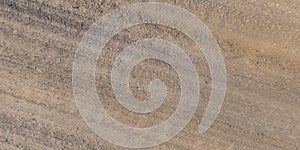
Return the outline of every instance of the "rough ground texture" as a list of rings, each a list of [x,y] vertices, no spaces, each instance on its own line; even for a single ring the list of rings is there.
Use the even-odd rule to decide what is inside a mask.
[[[210,86],[210,76],[206,61],[193,42],[181,32],[165,26],[146,24],[132,27],[121,32],[109,42],[99,59],[97,68],[102,70],[97,73],[97,87],[107,110],[115,119],[130,126],[145,127],[159,123],[169,117],[175,109],[180,91],[178,83],[178,77],[172,68],[162,62],[155,60],[149,60],[139,63],[131,74],[130,86],[135,97],[140,100],[149,98],[149,92],[146,88],[151,80],[158,77],[164,81],[168,88],[168,94],[162,107],[147,115],[135,114],[125,109],[118,103],[113,95],[109,75],[112,63],[119,52],[130,43],[148,37],[157,37],[169,40],[181,46],[191,57],[197,69],[201,83],[201,94],[200,101],[197,111],[192,120],[182,132],[166,143],[149,149],[176,149],[180,150],[205,149],[268,149],[272,150],[281,149],[296,150],[300,149],[300,21],[300,0],[168,0],[164,2],[176,5],[188,10],[204,21],[213,33],[220,45],[225,59],[228,73],[228,86],[223,107],[217,119],[211,128],[203,134],[198,133],[198,125],[203,114],[209,98]],[[0,7],[0,149],[126,149],[109,143],[97,136],[84,122],[77,109],[73,95],[72,86],[72,64],[77,47],[84,33],[92,23],[108,12],[124,5],[138,2],[139,1],[89,0],[0,0]]]

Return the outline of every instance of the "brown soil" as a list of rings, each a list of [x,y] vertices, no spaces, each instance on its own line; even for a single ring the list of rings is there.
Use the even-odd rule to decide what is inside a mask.
[[[300,148],[300,17],[300,0],[224,0],[220,1],[212,0],[165,0],[166,3],[173,4],[188,10],[204,21],[213,33],[222,48],[228,73],[228,80],[226,97],[221,111],[217,119],[209,130],[203,134],[199,134],[198,127],[209,99],[210,87],[210,74],[203,54],[199,53],[194,43],[182,33],[166,26],[147,24],[132,27],[123,31],[113,38],[106,47],[99,59],[97,68],[103,70],[97,73],[97,80],[98,94],[104,98],[103,102],[108,112],[117,120],[130,126],[143,127],[152,126],[168,118],[176,108],[179,92],[178,77],[175,72],[168,64],[155,60],[149,60],[139,63],[132,73],[130,86],[135,97],[140,100],[146,99],[150,96],[147,87],[151,79],[158,77],[164,81],[168,88],[168,94],[162,107],[152,113],[145,115],[136,114],[125,109],[115,100],[109,83],[110,79],[106,74],[110,72],[112,63],[119,52],[130,43],[148,37],[157,37],[169,40],[181,46],[191,57],[197,69],[201,83],[201,98],[196,114],[186,128],[175,137],[166,143],[150,149],[263,149],[284,149],[295,150]],[[88,30],[89,26],[102,16],[115,9],[139,1],[99,0],[0,0],[0,7],[0,136],[0,149],[125,149],[108,142],[97,136],[85,123],[79,113],[74,100],[72,88],[72,65],[77,47],[84,33]]]

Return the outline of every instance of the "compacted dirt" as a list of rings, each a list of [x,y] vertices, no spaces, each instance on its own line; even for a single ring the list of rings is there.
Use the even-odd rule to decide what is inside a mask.
[[[300,0],[168,0],[162,2],[173,4],[186,9],[194,14],[206,24],[216,38],[222,49],[228,73],[227,92],[221,112],[211,128],[203,134],[198,133],[198,127],[209,99],[211,79],[208,66],[206,60],[193,41],[180,31],[162,25],[146,24],[135,26],[122,31],[109,42],[98,60],[97,70],[97,90],[108,113],[120,122],[132,127],[148,127],[160,123],[171,115],[176,108],[180,94],[179,79],[174,70],[166,63],[156,60],[146,60],[138,64],[131,73],[130,80],[130,87],[134,96],[140,101],[149,98],[148,84],[152,79],[159,78],[167,84],[168,94],[162,106],[154,112],[147,114],[136,114],[125,109],[117,102],[112,91],[109,74],[114,60],[123,48],[136,41],[145,38],[156,37],[168,40],[181,46],[191,58],[198,72],[201,86],[199,105],[196,113],[186,128],[170,141],[150,149],[176,149],[180,150],[201,149],[281,149],[296,150],[300,149],[300,22]],[[112,144],[97,136],[86,124],[80,115],[75,102],[72,89],[72,65],[77,47],[83,35],[95,21],[105,14],[115,9],[138,1],[89,0],[0,0],[0,127],[0,149],[127,149]]]

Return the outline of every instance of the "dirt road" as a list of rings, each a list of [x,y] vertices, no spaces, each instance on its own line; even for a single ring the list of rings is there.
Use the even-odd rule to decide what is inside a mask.
[[[181,46],[191,58],[197,69],[201,83],[201,95],[199,105],[196,113],[187,127],[174,138],[166,143],[149,149],[246,149],[278,149],[299,150],[300,146],[300,16],[300,0],[182,0],[165,0],[164,2],[184,8],[197,16],[209,27],[222,49],[228,73],[227,89],[223,107],[218,117],[210,129],[202,135],[198,131],[198,126],[203,115],[209,99],[211,79],[207,63],[202,53],[198,53],[197,46],[186,35],[175,29],[160,25],[147,24],[135,26],[122,31],[111,40],[105,48],[98,61],[97,82],[98,95],[103,97],[103,103],[109,114],[119,121],[130,126],[139,127],[148,127],[159,123],[171,116],[177,105],[180,91],[177,73],[168,64],[155,60],[147,60],[139,63],[131,73],[130,82],[130,87],[134,96],[140,101],[149,98],[148,84],[152,79],[159,78],[167,84],[168,94],[162,106],[154,112],[147,114],[137,114],[124,109],[116,100],[112,91],[109,74],[116,56],[123,48],[140,39],[152,37],[159,37],[173,42]],[[83,35],[95,21],[105,14],[115,9],[139,1],[91,0],[86,1],[82,0],[0,0],[0,127],[0,149],[127,149],[112,144],[97,136],[85,123],[79,113],[74,99],[72,87],[72,64],[74,60],[74,55]]]

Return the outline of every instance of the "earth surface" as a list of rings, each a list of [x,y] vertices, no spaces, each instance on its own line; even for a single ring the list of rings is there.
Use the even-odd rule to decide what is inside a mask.
[[[198,127],[208,102],[211,89],[211,81],[209,69],[205,58],[193,41],[180,31],[166,26],[154,24],[144,24],[131,27],[122,31],[112,38],[103,50],[97,62],[96,83],[98,95],[102,97],[101,101],[110,115],[121,123],[135,127],[149,127],[160,123],[167,119],[176,109],[180,94],[180,88],[179,79],[174,69],[162,61],[151,59],[140,62],[130,74],[130,89],[137,100],[147,100],[150,96],[148,85],[154,79],[158,78],[165,82],[168,89],[168,93],[162,106],[153,112],[146,114],[138,114],[127,110],[118,103],[111,88],[110,75],[113,62],[123,48],[138,40],[154,37],[165,39],[181,46],[190,57],[195,66],[198,73],[201,87],[198,108],[191,121],[177,136],[165,143],[148,149],[175,149],[182,150],[215,149],[257,149],[274,150],[279,149],[300,150],[300,17],[300,0],[166,0],[157,2],[162,2],[175,5],[188,10],[204,22],[212,32],[221,47],[227,70],[227,86],[226,95],[222,109],[213,125],[203,134],[198,133]],[[128,149],[110,143],[98,136],[89,128],[80,115],[74,98],[72,84],[72,67],[76,50],[84,34],[92,24],[104,15],[115,9],[131,4],[146,1],[129,0],[123,1],[117,0],[0,0],[0,149]]]

